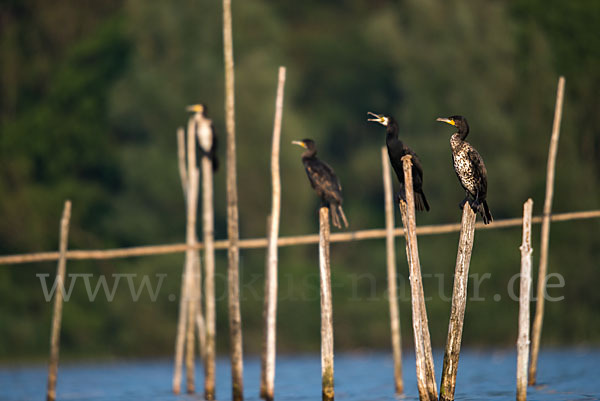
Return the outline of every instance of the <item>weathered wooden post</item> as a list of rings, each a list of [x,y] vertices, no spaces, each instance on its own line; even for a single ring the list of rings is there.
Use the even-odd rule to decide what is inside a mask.
[[[177,130],[177,146],[178,166],[184,199],[187,203],[188,178],[186,160],[185,132],[184,127],[179,127]]]
[[[196,119],[192,116],[189,120],[187,134],[187,165],[188,169],[187,202],[187,211],[186,242],[188,247],[186,251],[185,263],[186,277],[186,285],[188,289],[187,312],[186,353],[186,374],[187,392],[191,394],[195,392],[195,354],[194,350],[195,338],[194,334],[196,328],[195,319],[198,300],[196,278],[197,280],[195,265],[201,263],[198,259],[198,253],[195,248],[197,244],[197,236],[196,232],[199,178],[199,173],[197,165],[196,150]]]
[[[402,158],[403,164],[405,194],[406,202],[400,199],[400,206],[406,242],[406,249],[410,279],[413,327],[415,347],[417,384],[421,400],[437,400],[437,392],[430,338],[422,280],[416,232],[416,220],[415,215],[411,156],[407,155]]]
[[[214,283],[215,261],[214,232],[213,182],[213,169],[212,160],[205,154],[201,161],[202,177],[202,206],[204,255],[205,259],[204,263],[205,273],[204,279],[205,315],[204,367],[205,374],[204,387],[204,399],[211,401],[215,399],[215,362],[216,348],[215,344],[216,326],[215,294]],[[213,142],[212,121],[201,114],[196,115],[198,127],[198,139],[201,146],[206,152],[212,148]]]
[[[319,257],[320,279],[321,328],[321,356],[322,378],[322,397],[323,401],[332,401],[334,398],[334,360],[332,304],[329,244],[330,235],[329,214],[329,209],[326,207],[321,207],[319,211]]]
[[[178,152],[178,162],[183,191],[185,196],[187,220],[186,225],[186,241],[187,247],[185,257],[185,263],[182,275],[181,295],[179,307],[179,316],[176,339],[175,360],[173,383],[173,392],[178,395],[181,390],[181,378],[184,348],[186,352],[186,388],[188,393],[193,393],[195,389],[195,375],[194,334],[197,323],[199,303],[199,285],[200,261],[198,252],[195,248],[197,244],[196,229],[199,178],[196,155],[196,119],[193,115],[188,121],[187,142],[184,138],[185,134],[182,128],[177,130]]]
[[[521,254],[520,288],[519,307],[518,333],[517,350],[517,401],[525,401],[527,397],[527,378],[529,350],[530,308],[531,272],[532,249],[531,244],[531,226],[533,199],[529,199],[524,203],[523,214],[523,231],[522,244],[520,248]]]
[[[400,322],[397,291],[397,280],[394,227],[394,212],[391,170],[389,166],[389,159],[386,147],[382,147],[381,151],[383,172],[385,210],[386,230],[386,254],[387,270],[388,290],[390,314],[390,324],[391,338],[394,366],[394,376],[395,390],[396,394],[403,394],[402,363],[402,354],[401,343]]]
[[[544,311],[546,277],[548,258],[550,227],[550,217],[552,205],[556,159],[562,114],[565,80],[562,76],[559,79],[558,84],[552,133],[549,149],[547,168],[546,190],[543,213],[541,235],[540,258],[537,285],[537,290],[536,311],[532,331],[532,338],[531,359],[529,369],[529,384],[533,386],[536,382],[537,368],[537,363],[539,351]]]
[[[174,394],[180,394],[181,390],[181,382],[183,359],[183,354],[185,342],[185,330],[187,326],[188,302],[187,303],[188,294],[186,282],[186,272],[185,266],[182,273],[181,296],[180,294],[179,310],[177,330],[176,339],[174,364],[173,389]]]
[[[195,340],[195,321],[196,307],[194,282],[188,283],[189,289],[189,298],[187,310],[186,344],[185,346],[186,353],[185,357],[186,371],[186,389],[188,394],[193,394],[195,391],[195,346],[194,348]],[[192,265],[192,271],[190,276],[194,278],[194,268]]]
[[[279,226],[281,203],[281,186],[279,161],[280,149],[281,124],[283,109],[283,100],[286,71],[285,67],[280,67],[279,71],[272,145],[271,163],[272,183],[272,207],[269,225],[266,272],[265,277],[264,326],[263,353],[262,357],[260,397],[266,400],[273,400],[274,394],[275,361],[276,351],[276,321],[278,277],[278,247],[277,243],[279,232]]]
[[[47,401],[54,401],[56,398],[56,387],[59,357],[60,341],[60,332],[62,317],[63,298],[64,294],[66,271],[66,255],[68,240],[70,218],[71,216],[71,200],[66,200],[64,206],[60,227],[59,259],[57,267],[56,286],[51,333],[49,367],[48,376]]]
[[[228,298],[232,380],[232,401],[243,401],[243,360],[241,316],[239,294],[239,238],[236,160],[235,131],[234,82],[234,66],[232,34],[231,0],[223,0],[223,36],[225,71],[225,102],[227,141],[227,178],[226,182],[228,210],[228,237],[229,241],[228,254]]]
[[[459,358],[467,296],[468,274],[474,239],[474,235],[476,215],[471,208],[467,201],[463,208],[460,237],[455,270],[450,320],[444,358],[440,391],[440,401],[449,401],[454,400],[457,370]]]
[[[195,312],[194,321],[196,325],[198,336],[198,350],[201,359],[204,360],[206,351],[206,323],[204,317],[202,298],[202,276],[201,257],[198,249],[196,253],[194,268],[194,275],[195,295]]]
[[[188,304],[187,300],[188,296],[187,277],[188,273],[187,268],[187,264],[184,264],[182,274],[178,321],[177,327],[175,347],[174,369],[173,382],[173,392],[178,395],[181,390],[181,381],[183,361],[183,355],[185,343],[185,331],[187,326]],[[185,130],[180,127],[177,131],[178,157],[178,164],[186,205],[188,201],[188,187],[189,183],[186,162]]]

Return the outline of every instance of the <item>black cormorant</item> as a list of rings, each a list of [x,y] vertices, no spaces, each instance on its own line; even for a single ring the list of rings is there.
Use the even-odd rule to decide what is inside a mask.
[[[344,225],[348,228],[348,223],[342,208],[342,187],[333,169],[326,163],[316,157],[317,152],[315,142],[310,139],[304,139],[301,141],[293,141],[292,144],[298,145],[306,149],[302,156],[302,161],[311,185],[321,199],[323,206],[329,207],[333,225],[341,229],[340,218]]]
[[[367,119],[381,124],[386,127],[386,142],[389,158],[400,184],[400,189],[399,196],[405,201],[404,179],[403,164],[401,158],[408,154],[412,156],[412,166],[413,188],[414,193],[415,209],[419,211],[427,210],[429,212],[430,208],[422,188],[423,178],[423,170],[419,159],[415,152],[406,145],[399,139],[398,132],[398,125],[395,119],[390,116],[381,116],[371,112],[367,112],[376,118]]]
[[[487,191],[487,172],[482,158],[475,148],[465,140],[469,132],[469,127],[466,119],[461,116],[452,116],[447,118],[437,118],[437,121],[445,122],[456,127],[458,131],[451,136],[450,142],[452,153],[453,166],[460,183],[466,192],[466,197],[459,205],[461,209],[468,200],[473,211],[480,213],[485,224],[489,224],[493,219],[488,207],[486,199]]]
[[[211,120],[210,124],[210,128],[212,133],[212,145],[209,151],[206,150],[200,146],[201,153],[203,157],[208,157],[212,162],[213,171],[217,171],[219,166],[219,161],[217,157],[217,147],[218,143],[214,127]],[[208,119],[207,114],[207,107],[202,104],[195,104],[187,107],[187,111],[201,114],[204,118]]]

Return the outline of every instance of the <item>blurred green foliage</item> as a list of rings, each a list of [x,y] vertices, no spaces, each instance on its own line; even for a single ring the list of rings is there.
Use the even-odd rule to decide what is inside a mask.
[[[345,209],[353,230],[384,226],[380,157],[385,135],[381,127],[366,122],[366,112],[391,113],[400,121],[402,138],[419,154],[425,169],[425,189],[433,210],[418,216],[419,224],[452,223],[461,219],[457,205],[463,195],[451,167],[448,141],[451,131],[435,122],[435,117],[462,114],[470,120],[471,140],[485,159],[489,174],[489,204],[495,219],[520,216],[523,201],[532,196],[536,215],[542,211],[545,182],[545,169],[558,75],[565,75],[567,88],[557,167],[554,210],[560,212],[599,208],[600,133],[600,3],[582,0],[489,2],[408,0],[394,1],[274,2],[251,0],[233,3],[239,198],[241,238],[264,236],[270,204],[269,161],[277,66],[287,66],[281,161],[283,196],[281,235],[316,232],[318,201],[308,186],[297,149],[288,145],[292,139],[315,138],[322,157],[335,168],[344,187]],[[188,0],[162,2],[98,0],[93,2],[25,0],[0,3],[0,253],[7,254],[57,249],[59,217],[64,199],[73,200],[70,249],[103,248],[184,241],[185,212],[177,171],[175,130],[186,123],[185,105],[198,102],[207,104],[225,152],[221,4]],[[63,353],[68,356],[135,356],[168,354],[172,351],[183,255],[67,264],[69,272],[89,276],[92,290],[102,275],[110,287],[119,283],[111,303],[102,292],[91,303],[80,275],[65,307],[62,333]],[[549,288],[549,295],[565,300],[547,303],[543,344],[600,343],[600,296],[593,284],[598,277],[598,220],[552,224],[549,271],[564,276],[564,288]],[[332,245],[335,340],[338,349],[388,348],[389,335],[384,248],[383,240]],[[519,228],[477,232],[471,267],[472,278],[464,332],[465,345],[512,345],[516,340],[517,302],[510,299],[512,278],[519,270]],[[0,359],[35,358],[46,356],[52,304],[45,302],[39,275],[51,286],[56,269],[52,263],[0,267]],[[279,350],[293,352],[318,350],[319,339],[317,250],[314,245],[280,249]],[[420,247],[432,340],[437,347],[445,342],[458,234],[421,237]],[[241,252],[242,306],[245,348],[252,353],[260,348],[264,250]],[[402,239],[397,244],[404,346],[412,346],[408,279]],[[226,259],[217,255],[218,350],[226,350]],[[216,238],[226,237],[225,169],[215,176]],[[134,302],[126,277],[114,274],[137,274],[131,281],[137,290],[145,274],[154,286],[162,283],[155,302],[146,291]]]

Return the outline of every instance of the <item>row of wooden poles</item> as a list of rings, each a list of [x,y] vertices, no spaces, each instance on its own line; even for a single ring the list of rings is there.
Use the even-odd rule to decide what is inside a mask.
[[[204,265],[204,298],[201,293],[202,285],[200,259],[196,228],[199,179],[196,152],[196,140],[204,150],[210,148],[212,138],[211,121],[197,113],[188,121],[187,140],[183,128],[177,131],[179,169],[187,210],[186,244],[176,343],[173,392],[180,393],[184,350],[186,370],[186,391],[195,392],[195,336],[197,332],[199,353],[204,362],[206,399],[215,399],[215,372],[214,229],[211,161],[205,156],[201,161],[203,191],[202,206]],[[285,70],[282,66],[279,74],[272,148],[272,212],[268,219],[267,260],[265,282],[264,329],[261,377],[261,398],[270,399],[274,397],[277,279],[278,232],[281,197],[279,154]],[[414,207],[410,156],[403,160],[406,186],[406,200],[399,203],[402,220],[410,278],[413,328],[415,343],[417,386],[421,399],[438,399],[420,268]],[[465,204],[462,218],[450,319],[439,398],[446,401],[454,398],[456,378],[466,303],[468,273],[475,229],[475,213]],[[321,208],[319,215],[319,262],[321,282],[321,339],[323,398],[328,400],[334,397],[333,372],[333,325],[331,295],[329,247],[331,241],[328,208]],[[386,149],[381,149],[385,198],[388,284],[395,387],[397,393],[403,393],[400,328],[397,298],[396,278],[395,236],[391,175]],[[524,203],[523,226],[520,309],[519,314],[517,399],[526,399],[529,346],[529,296],[531,281],[531,241],[532,199]],[[48,399],[53,400],[55,396],[64,277],[66,273],[67,243],[71,203],[67,200],[61,221],[57,276],[58,291],[55,296],[48,389]],[[542,248],[547,254],[554,165],[555,161],[564,81],[560,79],[557,106],[548,164],[548,188],[542,222]],[[241,335],[240,321],[230,318],[234,325],[230,332],[231,342],[239,345],[232,348],[233,394],[235,400],[243,398]],[[537,352],[534,345],[529,375],[530,382],[535,383]],[[229,302],[234,305],[233,314],[239,311],[239,290]],[[538,300],[543,300],[544,285],[538,287]],[[506,222],[500,221],[491,226],[504,227]],[[17,257],[0,258],[1,264]],[[447,227],[438,226],[439,232],[447,232]],[[350,239],[362,239],[358,232]],[[546,279],[541,275],[537,281],[544,283]],[[546,274],[540,264],[540,275]],[[302,238],[295,243],[305,243]],[[548,263],[543,256],[541,263]],[[25,258],[19,262],[32,261]]]
[[[204,150],[211,147],[211,122],[200,113],[193,115],[188,122],[187,137],[183,128],[177,132],[180,175],[187,209],[186,244],[180,244],[107,251],[67,251],[71,202],[66,200],[60,227],[60,252],[0,257],[0,265],[47,260],[58,260],[52,327],[47,399],[55,400],[64,283],[67,259],[96,259],[180,252],[185,252],[176,340],[173,391],[180,394],[184,353],[186,370],[186,392],[195,393],[195,343],[197,335],[199,353],[204,363],[204,397],[208,400],[215,400],[215,340],[214,253],[216,249],[228,249],[228,299],[233,401],[243,400],[243,363],[241,318],[239,298],[239,251],[242,246],[246,248],[267,247],[265,283],[264,326],[260,395],[265,400],[273,400],[275,371],[278,246],[313,243],[318,241],[321,297],[321,335],[322,395],[324,400],[334,399],[333,362],[333,321],[331,293],[329,243],[334,242],[386,237],[387,264],[392,346],[394,361],[395,391],[403,393],[400,328],[396,283],[395,236],[404,235],[410,277],[412,316],[416,361],[417,385],[421,401],[438,399],[419,259],[417,235],[460,231],[449,327],[444,358],[439,400],[453,400],[466,304],[468,272],[476,225],[475,215],[467,203],[464,208],[461,224],[423,227],[417,230],[414,207],[410,156],[403,158],[406,193],[406,200],[399,203],[403,226],[402,230],[394,228],[391,175],[386,153],[382,148],[382,159],[385,196],[386,228],[382,230],[365,230],[352,233],[330,234],[328,208],[321,208],[319,214],[320,235],[278,238],[281,195],[279,156],[285,75],[285,68],[280,66],[279,73],[272,146],[272,210],[267,222],[268,234],[266,239],[239,241],[235,140],[233,55],[231,31],[231,0],[224,0],[224,30],[227,145],[227,193],[228,241],[214,241],[213,184],[211,160],[201,157],[202,183],[202,210],[203,242],[199,242],[196,233],[200,173],[197,165],[196,140]],[[526,399],[529,346],[529,289],[531,285],[531,224],[542,222],[542,233],[536,309],[529,369],[529,384],[535,384],[543,314],[550,221],[600,217],[600,210],[551,216],[555,166],[564,89],[564,77],[559,81],[547,172],[546,192],[543,217],[532,218],[532,200],[525,201],[523,218],[494,222],[485,229],[523,225],[518,345],[517,400]],[[204,278],[201,277],[201,248],[204,252]]]
[[[198,112],[189,119],[186,140],[183,128],[177,131],[179,168],[187,209],[185,264],[183,271],[176,344],[173,391],[180,393],[184,348],[186,371],[186,389],[189,394],[195,392],[195,336],[197,332],[199,353],[205,364],[204,398],[215,399],[215,374],[214,225],[211,160],[202,156],[202,209],[204,264],[205,277],[203,282],[196,228],[199,181],[196,152],[196,140],[204,150],[211,148],[211,122]],[[260,396],[268,401],[274,397],[278,257],[278,238],[281,195],[279,156],[285,68],[281,66],[279,73],[272,147],[272,210],[268,220],[267,256],[265,284],[264,327]],[[415,346],[417,385],[421,400],[433,400],[438,398],[425,302],[421,277],[412,186],[411,161],[409,156],[403,159],[406,188],[406,202],[400,202],[410,279],[413,329]],[[466,304],[468,273],[475,229],[475,215],[467,203],[463,210],[450,318],[439,400],[453,400]],[[231,190],[236,184],[231,172],[235,172],[235,142],[228,136],[228,204],[229,228],[229,312],[233,400],[243,399],[242,337],[239,298],[237,227],[237,194]],[[321,208],[319,215],[319,255],[321,299],[321,321],[322,391],[323,399],[334,399],[333,362],[333,327],[329,251],[330,236],[328,208]],[[403,393],[400,329],[396,282],[395,237],[391,174],[384,147],[381,151],[385,197],[388,284],[395,387],[397,393]],[[548,161],[547,187],[542,224],[542,250],[538,281],[538,296],[529,379],[530,384],[535,383],[537,359],[543,312],[544,289],[555,162],[565,80],[560,77],[553,130]],[[524,205],[519,320],[517,386],[517,399],[526,399],[528,357],[529,353],[529,296],[531,281],[531,231],[533,202],[530,198]],[[58,254],[57,282],[51,338],[51,349],[47,398],[54,401],[57,374],[64,280],[66,273],[67,245],[71,203],[66,201],[60,228],[60,246]],[[228,113],[228,135],[233,132],[232,115]],[[227,111],[232,110],[232,98],[227,97]],[[11,262],[10,256],[0,262]],[[361,239],[356,232],[352,239]],[[501,222],[492,226],[503,227]]]

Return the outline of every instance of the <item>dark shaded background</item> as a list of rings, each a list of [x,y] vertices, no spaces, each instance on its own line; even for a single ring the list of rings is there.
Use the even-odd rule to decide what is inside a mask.
[[[452,130],[435,122],[435,117],[462,114],[470,120],[471,140],[485,159],[489,174],[489,204],[495,219],[521,216],[523,201],[533,196],[535,214],[542,212],[545,170],[558,75],[566,76],[565,106],[558,154],[554,211],[561,212],[599,208],[600,131],[600,3],[582,0],[446,1],[286,1],[246,0],[233,3],[239,188],[241,238],[264,236],[270,203],[269,160],[277,66],[288,66],[282,144],[282,236],[317,231],[316,197],[309,189],[293,140],[312,136],[318,143],[321,156],[334,166],[344,186],[346,212],[353,230],[384,226],[380,155],[385,133],[381,127],[366,122],[366,111],[392,113],[400,121],[402,138],[418,152],[425,169],[425,190],[433,210],[418,216],[419,224],[451,223],[461,219],[457,204],[464,196],[451,167],[448,139]],[[70,247],[76,250],[180,242],[184,240],[185,210],[177,171],[175,129],[186,122],[185,105],[206,102],[219,134],[224,135],[221,3],[202,1],[149,2],[145,1],[5,0],[0,2],[0,254],[56,250],[59,218],[65,198],[73,201]],[[70,356],[130,356],[163,355],[172,352],[178,303],[168,298],[178,294],[183,255],[97,262],[68,262],[68,273],[92,274],[92,288],[102,274],[112,286],[117,273],[135,273],[136,287],[147,274],[155,285],[159,274],[167,274],[155,303],[145,291],[135,303],[124,278],[110,303],[102,293],[91,303],[80,280],[65,306],[62,332],[63,354]],[[600,343],[600,293],[596,290],[600,253],[597,220],[557,223],[552,225],[549,270],[564,276],[565,288],[551,289],[549,294],[565,300],[547,303],[542,345]],[[383,240],[332,246],[336,348],[357,350],[389,347],[389,332]],[[517,303],[509,297],[510,278],[519,271],[519,228],[477,232],[470,272],[484,278],[467,309],[464,344],[510,346],[516,341]],[[45,357],[47,350],[51,305],[45,301],[38,274],[49,274],[48,286],[55,275],[54,263],[0,267],[0,359]],[[319,342],[317,251],[315,245],[280,249],[279,350],[291,352],[317,350]],[[420,248],[428,306],[433,345],[444,345],[450,305],[443,297],[450,295],[458,234],[420,238]],[[260,348],[264,249],[241,253],[244,341],[250,353]],[[411,345],[408,281],[402,240],[398,240],[397,252],[403,292],[401,303],[404,345]],[[217,275],[219,351],[226,350],[225,258],[219,253]],[[224,168],[215,178],[216,238],[225,238]],[[536,225],[534,263],[537,267],[539,229]]]

